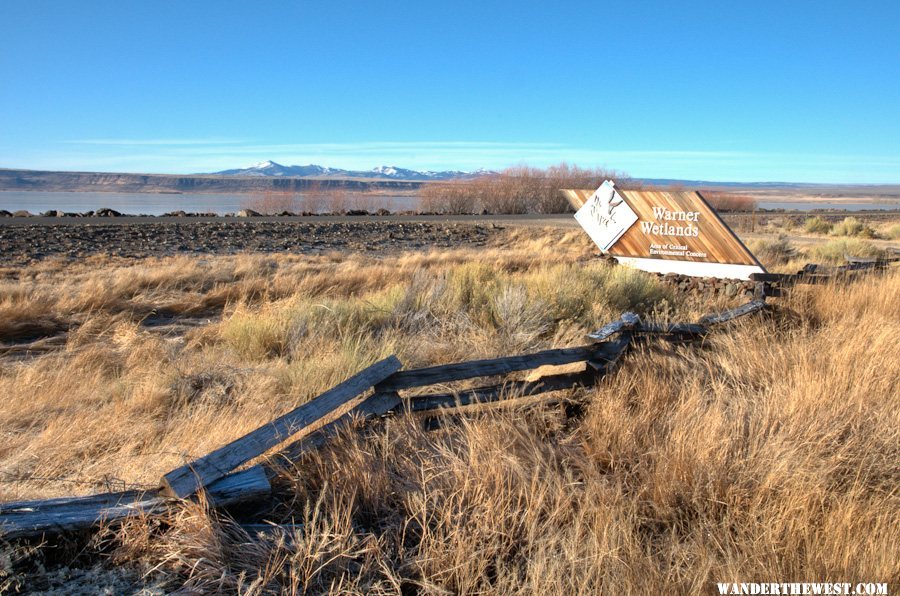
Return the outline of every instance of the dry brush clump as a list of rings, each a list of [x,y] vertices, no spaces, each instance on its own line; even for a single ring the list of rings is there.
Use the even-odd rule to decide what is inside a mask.
[[[200,592],[495,593],[711,593],[715,581],[899,581],[896,470],[900,447],[900,362],[893,347],[900,330],[900,276],[894,273],[843,286],[799,287],[778,304],[775,317],[742,322],[729,333],[714,333],[701,347],[651,343],[626,358],[619,372],[592,389],[566,396],[585,400],[585,415],[572,417],[565,406],[533,402],[526,406],[468,413],[426,433],[419,418],[404,416],[363,430],[348,429],[319,452],[307,453],[277,479],[278,498],[264,516],[284,526],[260,534],[199,503],[160,518],[137,519],[101,535],[106,564],[140,571],[151,585]],[[3,409],[0,470],[19,479],[2,487],[4,499],[91,492],[118,481],[149,485],[188,454],[199,455],[301,403],[382,355],[395,352],[410,367],[584,342],[584,333],[630,308],[656,320],[690,320],[717,306],[676,298],[649,274],[572,260],[586,250],[582,241],[521,231],[491,250],[406,254],[380,259],[359,256],[218,258],[181,278],[167,261],[147,262],[145,272],[81,271],[8,284],[4,295],[43,294],[51,302],[40,311],[62,316],[56,305],[79,304],[77,286],[94,278],[146,280],[138,290],[124,283],[100,304],[124,304],[150,295],[201,304],[200,295],[247,283],[270,287],[270,294],[235,290],[220,319],[173,338],[121,317],[122,310],[99,310],[76,330],[63,351],[0,369],[0,392],[8,396]],[[89,483],[85,486],[55,484],[54,477]]]
[[[715,210],[725,212],[741,212],[754,211],[757,206],[757,201],[753,197],[736,193],[724,191],[701,190],[701,194],[706,200]]]
[[[496,214],[553,213],[565,213],[571,211],[571,207],[559,191],[565,188],[596,188],[606,180],[614,180],[621,185],[633,187],[638,184],[621,172],[599,168],[586,168],[563,163],[543,169],[526,166],[511,167],[497,173],[466,180],[458,180],[425,184],[420,191],[423,211],[452,214],[476,213],[483,211]]]
[[[301,190],[269,190],[262,193],[248,195],[241,203],[241,208],[252,210],[264,215],[332,214],[341,214],[356,210],[375,210],[372,205],[378,205],[379,201],[373,196],[361,191],[354,191],[338,183],[329,184],[318,181],[312,181]]]

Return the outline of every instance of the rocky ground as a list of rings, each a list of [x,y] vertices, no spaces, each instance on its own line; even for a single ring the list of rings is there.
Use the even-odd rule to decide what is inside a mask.
[[[5,265],[20,265],[48,258],[78,258],[98,254],[135,258],[181,254],[229,254],[247,251],[313,253],[333,250],[368,251],[410,250],[420,248],[483,245],[498,226],[461,223],[360,221],[309,223],[223,219],[219,221],[186,221],[182,223],[160,223],[60,225],[42,223],[0,227],[0,254]]]

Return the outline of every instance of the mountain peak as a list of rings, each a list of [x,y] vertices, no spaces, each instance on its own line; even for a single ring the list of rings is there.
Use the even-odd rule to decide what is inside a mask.
[[[263,169],[273,167],[283,167],[276,163],[270,160],[265,160],[254,165],[249,169]]]
[[[271,160],[265,160],[247,168],[223,170],[214,173],[218,175],[241,176],[288,177],[309,178],[375,178],[392,180],[413,181],[445,180],[463,178],[470,178],[493,173],[483,169],[473,173],[458,171],[418,171],[390,165],[382,165],[367,171],[346,170],[321,166],[312,164],[303,166],[294,165],[290,166],[285,166]]]

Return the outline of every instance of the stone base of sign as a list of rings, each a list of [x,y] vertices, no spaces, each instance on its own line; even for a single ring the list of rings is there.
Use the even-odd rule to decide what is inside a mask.
[[[676,292],[693,296],[706,302],[722,298],[746,300],[753,297],[757,284],[753,281],[727,279],[692,277],[673,273],[664,274],[658,274],[661,281]]]

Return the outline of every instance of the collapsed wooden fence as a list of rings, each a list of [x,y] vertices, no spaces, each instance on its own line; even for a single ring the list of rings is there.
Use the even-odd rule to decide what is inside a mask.
[[[592,342],[579,347],[552,349],[529,354],[455,363],[402,371],[402,364],[394,355],[376,363],[347,380],[288,413],[218,449],[165,474],[158,489],[146,491],[131,490],[82,497],[0,503],[0,538],[11,540],[90,528],[102,523],[115,523],[136,516],[162,513],[184,499],[196,499],[202,493],[211,507],[219,508],[262,499],[271,493],[271,480],[306,451],[319,447],[348,422],[404,413],[430,412],[437,415],[456,412],[459,407],[511,400],[592,385],[611,372],[623,355],[637,342],[654,335],[673,342],[695,341],[707,335],[712,327],[767,309],[767,297],[780,295],[780,288],[799,283],[816,283],[829,279],[848,279],[848,275],[887,267],[887,261],[856,262],[826,271],[811,265],[794,275],[758,274],[755,293],[750,301],[734,309],[708,315],[693,323],[656,324],[643,322],[638,315],[629,312],[587,336]],[[400,391],[483,377],[500,377],[549,365],[564,365],[584,362],[582,370],[540,376],[532,380],[502,380],[494,384],[455,391],[403,396]],[[299,433],[328,418],[371,389],[371,393],[344,414],[277,451],[261,463],[239,469]]]

